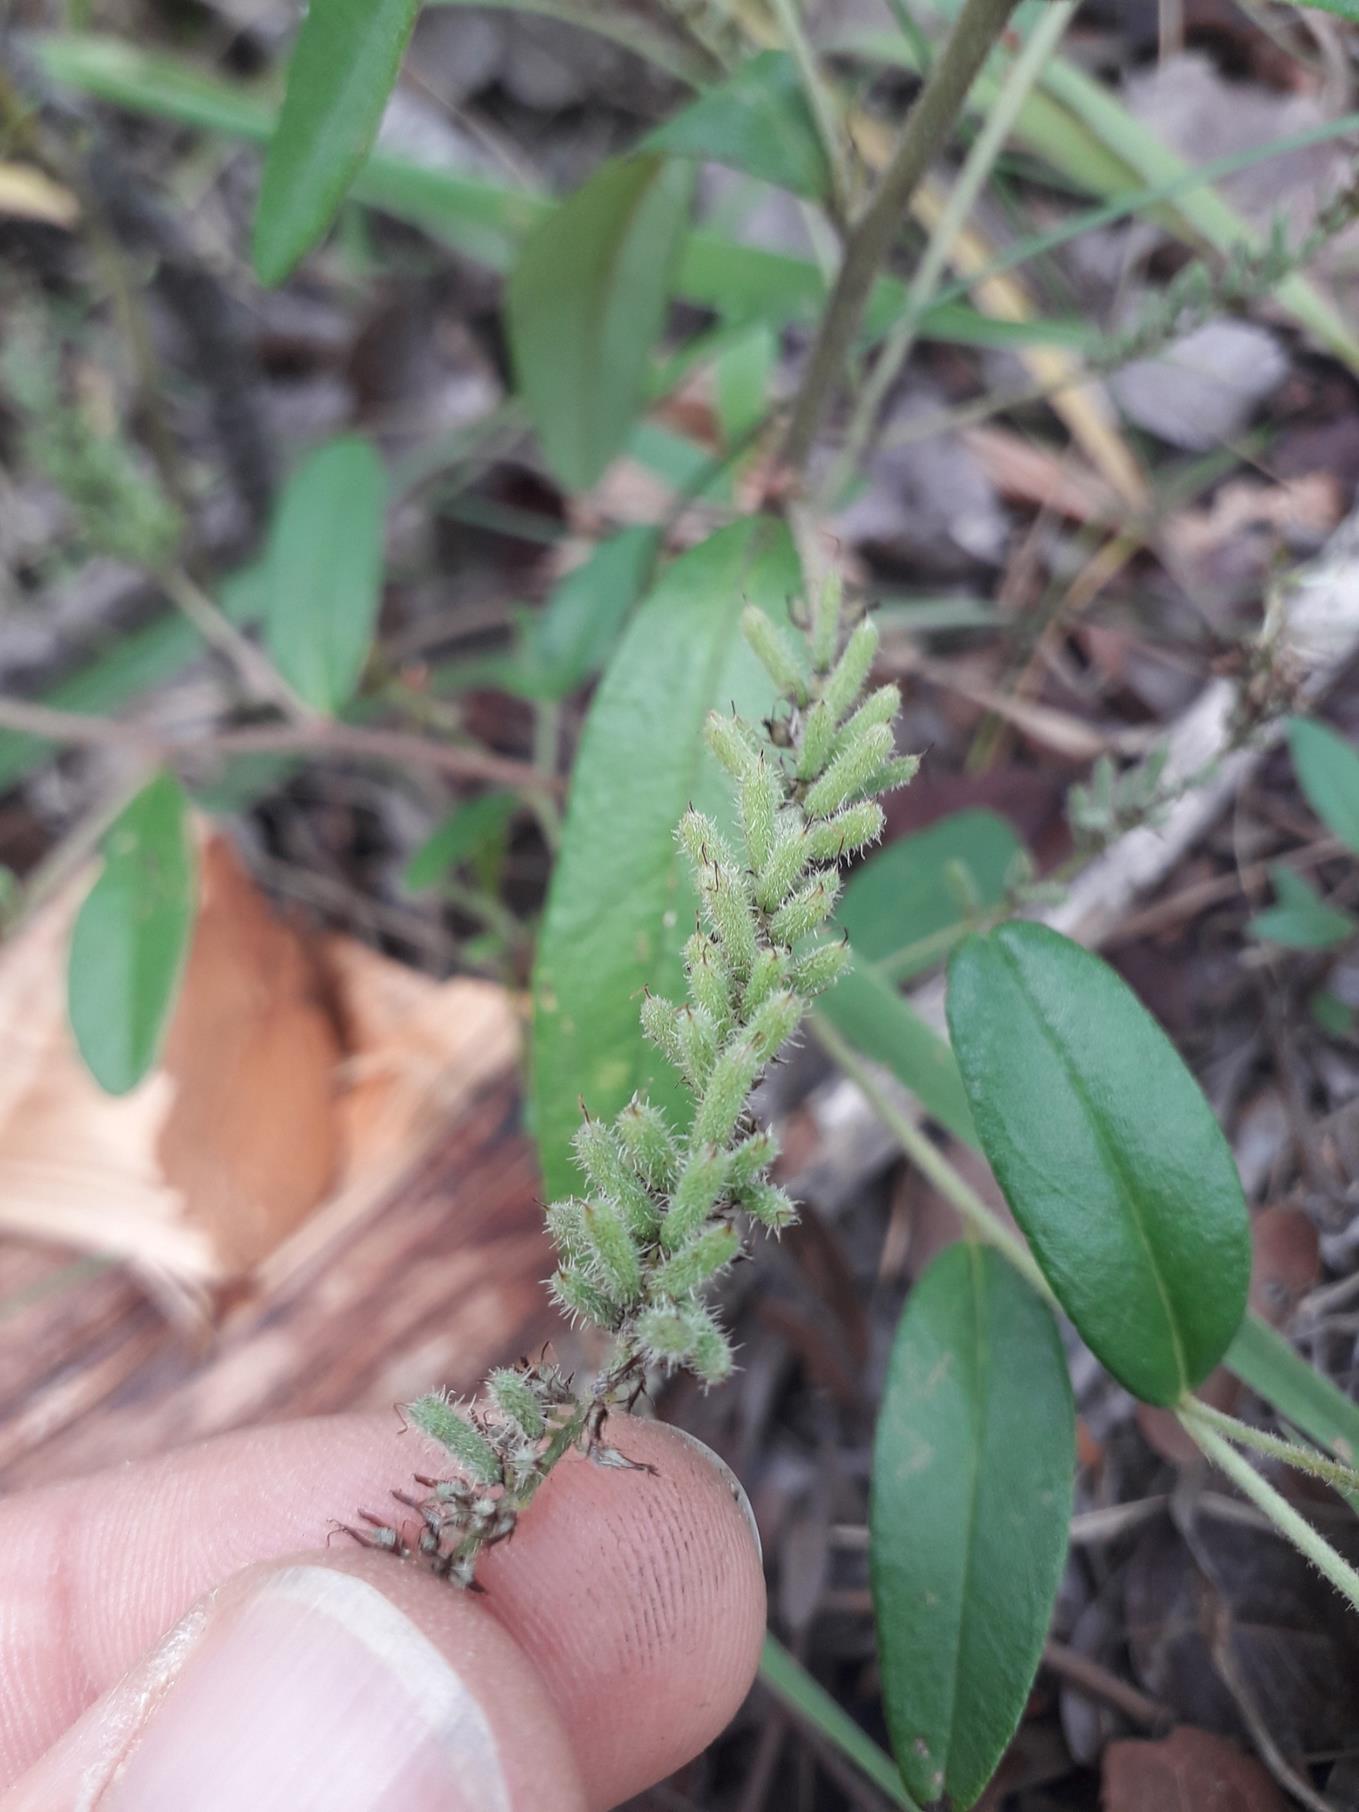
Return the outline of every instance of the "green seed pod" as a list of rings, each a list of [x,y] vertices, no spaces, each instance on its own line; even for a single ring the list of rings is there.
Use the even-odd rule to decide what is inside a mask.
[[[774,843],[778,813],[783,801],[783,789],[779,776],[761,754],[757,760],[754,769],[741,778],[740,812],[749,866],[758,872],[768,860]]]
[[[794,970],[794,987],[803,998],[812,998],[829,988],[853,965],[849,946],[843,942],[828,942],[819,945],[800,958]]]
[[[638,1177],[651,1190],[664,1190],[671,1186],[678,1168],[679,1154],[677,1145],[660,1110],[635,1096],[620,1112],[615,1123],[621,1141]]]
[[[810,882],[773,915],[770,922],[770,935],[782,943],[792,946],[821,926],[834,909],[840,888],[840,876],[835,869],[815,870]]]
[[[525,1441],[537,1441],[547,1429],[542,1407],[523,1373],[513,1368],[497,1368],[489,1374],[486,1385],[487,1391],[497,1410]]]
[[[727,1335],[709,1312],[697,1306],[689,1311],[693,1333],[693,1343],[687,1362],[689,1368],[707,1388],[725,1382],[734,1369],[734,1359]]]
[[[737,718],[712,711],[707,718],[704,729],[706,741],[719,762],[733,779],[743,780],[754,770],[759,760],[759,756],[744,725]]]
[[[757,606],[746,606],[742,616],[742,628],[747,642],[766,669],[779,693],[801,706],[806,704],[808,695],[807,683],[796,654],[782,630]]]
[[[740,1142],[729,1155],[727,1177],[728,1187],[734,1192],[740,1193],[754,1181],[762,1177],[764,1170],[778,1157],[779,1149],[776,1138],[768,1130],[760,1130]]]
[[[667,1251],[675,1251],[697,1233],[717,1205],[726,1187],[728,1171],[728,1155],[715,1147],[693,1147],[686,1160],[660,1228],[660,1242]]]
[[[800,809],[792,808],[779,814],[769,858],[757,876],[754,892],[758,905],[766,911],[774,910],[785,900],[801,878],[808,864],[807,828]]]
[[[772,1059],[797,1029],[803,1014],[802,1002],[790,991],[781,990],[768,998],[751,1018],[747,1028],[747,1034],[755,1048],[762,1066]]]
[[[713,1067],[709,1081],[697,1108],[693,1126],[693,1138],[696,1143],[724,1147],[741,1119],[750,1092],[763,1066],[763,1059],[757,1042],[748,1034],[739,1034],[721,1051]]]
[[[558,1268],[549,1281],[549,1292],[554,1301],[573,1323],[583,1321],[610,1331],[614,1329],[620,1318],[620,1308],[575,1265],[565,1265]]]
[[[723,864],[703,871],[699,881],[706,914],[719,939],[727,966],[734,977],[744,979],[750,972],[758,947],[759,929],[745,879],[734,865]]]
[[[699,888],[704,885],[704,877],[710,869],[724,867],[735,869],[737,865],[736,858],[729,844],[712,819],[705,814],[691,809],[684,814],[676,831],[676,838],[689,861]]]
[[[641,1292],[641,1264],[638,1250],[622,1209],[610,1200],[587,1203],[584,1215],[585,1229],[589,1250],[589,1269],[591,1278],[613,1302],[623,1307],[629,1306]]]
[[[888,683],[872,691],[836,734],[835,754],[856,740],[866,730],[881,724],[891,724],[899,713],[901,700],[899,689],[895,683]]]
[[[834,669],[827,679],[822,691],[822,698],[837,723],[853,709],[868,678],[879,646],[879,634],[876,624],[869,619],[863,619],[854,629]]]
[[[684,1061],[683,1045],[680,1037],[679,1024],[681,1009],[664,997],[648,994],[643,999],[640,1015],[642,1029],[645,1037],[676,1069],[683,1069]]]
[[[896,790],[911,784],[918,771],[921,758],[916,754],[892,759],[874,776],[870,790],[876,794]]]
[[[831,574],[825,578],[813,605],[809,644],[813,667],[818,674],[825,674],[833,664],[838,638],[843,599],[842,582],[838,574]]]
[[[573,1148],[578,1165],[590,1183],[593,1194],[616,1203],[630,1228],[645,1238],[655,1223],[655,1206],[632,1166],[615,1129],[601,1121],[585,1120],[573,1137]]]
[[[821,777],[809,789],[804,800],[805,810],[810,818],[826,818],[872,789],[878,775],[893,754],[893,731],[890,725],[878,725],[870,728],[840,753]]]
[[[809,827],[808,844],[813,860],[841,861],[880,838],[885,822],[885,815],[876,800],[869,799],[844,807],[828,819],[824,819]]]
[[[679,1307],[658,1305],[644,1310],[636,1320],[636,1337],[649,1362],[669,1370],[684,1363],[689,1358],[694,1346],[695,1332],[689,1315]]]
[[[820,773],[831,756],[837,739],[836,720],[823,698],[815,703],[805,718],[797,767],[798,778],[809,781]]]
[[[795,1224],[798,1218],[797,1205],[785,1190],[761,1178],[739,1193],[739,1206],[769,1230],[777,1232]]]
[[[785,952],[768,946],[761,946],[742,997],[741,1008],[742,1018],[748,1020],[770,995],[786,983],[790,968],[789,960]]]
[[[711,1016],[701,1007],[690,1005],[680,1010],[677,1021],[677,1029],[680,1045],[682,1071],[692,1090],[697,1094],[706,1087],[717,1053],[719,1040],[716,1025]]]
[[[712,937],[702,932],[696,932],[686,943],[684,957],[692,1001],[710,1014],[721,1035],[727,1029],[731,1014],[731,981],[721,949]]]
[[[428,1393],[405,1407],[405,1415],[409,1423],[444,1447],[462,1470],[480,1484],[497,1485],[502,1479],[502,1462],[492,1445],[471,1423],[444,1392]]]
[[[686,1296],[700,1289],[713,1277],[728,1266],[740,1250],[741,1240],[735,1228],[725,1225],[710,1225],[700,1231],[654,1269],[651,1281],[652,1290],[668,1296]]]
[[[576,1198],[568,1198],[550,1204],[545,1211],[547,1228],[556,1248],[565,1261],[574,1262],[583,1258],[587,1250],[584,1217],[585,1204]]]

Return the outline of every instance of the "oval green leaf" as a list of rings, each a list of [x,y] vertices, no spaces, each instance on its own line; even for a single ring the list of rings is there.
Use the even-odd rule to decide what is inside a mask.
[[[380,460],[370,441],[358,436],[342,436],[313,451],[290,476],[275,515],[268,554],[269,603],[265,630],[269,649],[278,668],[309,706],[335,714],[352,700],[371,649],[381,595],[386,480]]]
[[[81,1057],[99,1085],[110,1095],[125,1095],[143,1079],[159,1053],[186,961],[195,915],[195,867],[183,791],[175,778],[164,773],[147,784],[124,808],[107,832],[102,845],[103,867],[75,919],[68,956],[68,1016]]]
[[[419,9],[420,0],[310,0],[289,69],[283,107],[269,144],[255,219],[252,248],[254,267],[262,283],[280,283],[326,230],[374,141]]]
[[[1332,834],[1359,852],[1359,753],[1332,730],[1309,719],[1294,718],[1289,725],[1290,750],[1299,782],[1310,805]]]
[[[1359,930],[1359,923],[1353,916],[1323,900],[1303,877],[1277,862],[1269,869],[1278,904],[1253,916],[1249,928],[1255,937],[1290,949],[1311,950],[1331,948],[1346,941]]]
[[[553,873],[534,975],[532,1093],[534,1127],[548,1196],[564,1195],[579,1186],[570,1149],[583,1101],[593,1115],[616,1113],[640,1087],[680,1123],[689,1103],[673,1072],[642,1038],[639,1015],[644,988],[679,998],[684,988],[680,951],[694,924],[697,905],[675,839],[675,827],[689,803],[730,825],[730,786],[703,743],[701,726],[715,707],[755,717],[768,712],[774,700],[770,683],[741,635],[740,616],[747,600],[779,615],[798,584],[798,567],[785,531],[757,518],[724,529],[671,565],[633,619],[596,694],[580,744],[558,862]]]
[[[829,192],[831,172],[795,61],[784,52],[761,51],[720,84],[714,86],[651,134],[646,144],[652,148],[733,168],[815,201]]]
[[[1040,1658],[1065,1560],[1075,1465],[1074,1411],[1067,1368],[1054,1318],[1044,1303],[997,1252],[965,1242],[941,1253],[912,1291],[895,1338],[875,1441],[870,1516],[870,1561],[888,1727],[906,1787],[921,1804],[946,1803],[964,1812],[982,1793],[1018,1725]]]
[[[677,256],[684,237],[693,185],[693,167],[649,153],[607,163],[527,236],[505,291],[507,330],[518,383],[550,467],[565,487],[581,491],[594,483],[625,442],[643,401],[648,358],[662,325]]]
[[[962,944],[951,963],[947,1018],[983,1150],[1058,1299],[1096,1355],[1132,1393],[1153,1404],[1173,1404],[1220,1362],[1245,1313],[1250,1263],[1248,1216],[1231,1152],[1195,1081],[1165,1034],[1110,967],[1078,945],[1038,924],[1015,923]]]

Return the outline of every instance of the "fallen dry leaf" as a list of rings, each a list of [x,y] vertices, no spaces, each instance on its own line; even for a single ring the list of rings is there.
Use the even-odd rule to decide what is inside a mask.
[[[1106,1812],[1284,1812],[1287,1802],[1263,1766],[1223,1737],[1183,1725],[1161,1740],[1122,1740],[1109,1744],[1103,1758],[1103,1804]]]

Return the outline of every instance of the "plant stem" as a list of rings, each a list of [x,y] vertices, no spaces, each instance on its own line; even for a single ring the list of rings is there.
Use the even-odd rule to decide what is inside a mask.
[[[306,704],[265,653],[238,629],[184,568],[172,567],[156,575],[171,601],[206,643],[225,657],[247,689],[271,700],[291,722],[305,724],[321,720],[321,715]]]
[[[869,443],[885,397],[908,359],[918,337],[921,320],[937,292],[941,278],[961,232],[1047,59],[1055,52],[1080,0],[1058,0],[1045,9],[1015,60],[960,171],[909,286],[906,303],[874,365],[854,408],[844,445],[822,490],[825,501],[833,501],[852,477]]]
[[[964,0],[963,8],[907,120],[901,140],[866,208],[851,228],[840,270],[815,340],[783,448],[783,462],[797,478],[803,474],[828,403],[859,330],[874,281],[888,253],[905,210],[934,157],[952,130],[974,79],[1016,7],[1018,0]]]
[[[1264,1431],[1216,1409],[1199,1399],[1191,1398],[1182,1407],[1184,1415],[1203,1424],[1230,1442],[1247,1447],[1320,1479],[1344,1494],[1359,1492],[1359,1472],[1314,1450]]]
[[[1049,1302],[1055,1301],[1050,1287],[1025,1243],[1012,1232],[916,1125],[898,1109],[880,1085],[871,1065],[858,1055],[820,1013],[813,1011],[809,1022],[824,1050],[859,1088],[885,1127],[891,1132],[907,1157],[956,1208],[980,1239],[998,1249],[1035,1290]]]
[[[1201,1451],[1245,1493],[1293,1545],[1318,1568],[1355,1609],[1359,1611],[1359,1574],[1240,1454],[1196,1413],[1202,1406],[1196,1403],[1176,1409],[1177,1420]]]
[[[848,167],[844,152],[840,123],[829,91],[815,53],[807,37],[801,14],[800,0],[771,0],[771,6],[799,71],[806,97],[826,156],[830,179],[832,216],[840,223],[847,217],[851,199]]]

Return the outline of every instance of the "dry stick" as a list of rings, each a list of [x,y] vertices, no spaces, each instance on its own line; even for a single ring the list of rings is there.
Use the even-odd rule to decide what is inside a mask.
[[[907,120],[900,142],[865,210],[850,230],[843,261],[811,352],[782,451],[783,462],[797,478],[803,474],[824,415],[857,336],[874,282],[888,255],[903,214],[939,149],[950,133],[976,75],[1010,19],[1019,0],[964,0],[963,8]]]
[[[0,698],[0,728],[75,746],[120,748],[151,759],[173,762],[201,754],[217,757],[253,754],[293,754],[304,758],[329,755],[428,768],[455,778],[485,782],[527,792],[559,792],[563,784],[559,777],[543,775],[533,764],[391,730],[375,729],[319,718],[303,724],[271,724],[208,732],[191,742],[159,736],[144,725],[66,711],[14,699]]]

